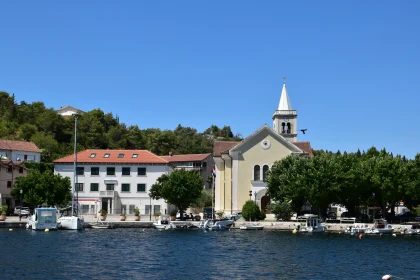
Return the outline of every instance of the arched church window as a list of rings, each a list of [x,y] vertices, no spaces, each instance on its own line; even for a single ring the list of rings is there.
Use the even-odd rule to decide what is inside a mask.
[[[285,126],[286,126],[285,122],[282,122],[281,127],[282,125],[282,133],[286,133],[286,131]]]
[[[264,165],[263,168],[263,181],[266,182],[267,176],[269,174],[267,174],[269,170],[269,166],[268,165]]]
[[[260,167],[259,165],[255,165],[254,168],[254,181],[260,181]]]
[[[290,134],[291,132],[291,125],[289,121],[287,124],[287,133]]]

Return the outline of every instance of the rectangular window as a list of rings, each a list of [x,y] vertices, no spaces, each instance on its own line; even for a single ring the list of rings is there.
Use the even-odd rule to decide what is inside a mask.
[[[99,184],[97,183],[91,183],[90,190],[90,191],[95,192],[99,191]]]
[[[91,153],[90,158],[94,158],[96,155],[96,153]]]
[[[76,183],[75,185],[76,191],[83,191],[83,183]]]
[[[146,190],[146,184],[137,184],[137,192],[145,192]]]
[[[129,213],[127,214],[134,214],[135,205],[129,205]]]
[[[7,188],[12,188],[12,181],[7,181]]]
[[[154,212],[152,213],[160,213],[160,205],[154,205]]]
[[[82,205],[82,214],[88,214],[89,212],[89,205]]]
[[[130,167],[122,167],[122,175],[130,175],[131,169],[130,171]]]
[[[130,190],[130,184],[122,184],[121,187],[121,191],[124,192],[129,192]]]
[[[115,167],[107,167],[107,176],[111,176],[115,175]]]
[[[76,172],[77,170],[77,175],[84,175],[84,167],[77,167]]]
[[[206,168],[207,166],[207,162],[203,162],[202,165],[203,168]]]
[[[126,213],[127,207],[126,205],[122,205],[121,212],[122,213]]]
[[[19,173],[23,173],[23,167],[19,167]]]
[[[91,175],[99,175],[99,167],[91,167]]]
[[[104,158],[109,158],[110,154],[109,153],[105,153],[104,156]]]
[[[107,190],[112,191],[114,190],[114,184],[106,184],[106,190],[109,191]]]
[[[121,152],[118,156],[118,158],[123,158],[124,156],[123,152],[122,154]]]
[[[8,165],[8,167],[7,172],[12,173],[13,168],[12,165]]]
[[[24,160],[27,160],[28,159],[28,155],[24,155]]]
[[[138,170],[138,175],[141,176],[145,176],[146,174],[146,168],[144,167],[139,167]]]
[[[150,214],[151,206],[152,205],[145,205],[145,214],[148,215]]]
[[[132,158],[137,158],[138,156],[138,154],[134,154],[133,153]]]

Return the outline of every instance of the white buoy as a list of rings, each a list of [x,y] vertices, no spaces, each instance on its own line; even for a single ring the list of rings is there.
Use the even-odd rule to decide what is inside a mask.
[[[392,276],[390,275],[384,275],[382,278],[382,280],[387,280],[392,279]]]
[[[298,233],[297,232],[297,230],[295,229],[291,232],[294,234]]]
[[[49,229],[47,228],[46,227],[45,232],[49,232]]]
[[[10,227],[9,232],[12,232],[14,230],[11,228]]]
[[[396,237],[396,234],[394,233],[391,235],[394,237]]]

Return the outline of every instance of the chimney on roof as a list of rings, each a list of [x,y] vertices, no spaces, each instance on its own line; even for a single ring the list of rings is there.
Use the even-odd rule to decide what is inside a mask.
[[[173,153],[171,152],[169,152],[169,156],[173,156]]]

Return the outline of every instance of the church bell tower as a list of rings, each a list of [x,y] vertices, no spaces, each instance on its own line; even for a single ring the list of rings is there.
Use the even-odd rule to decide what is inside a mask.
[[[282,77],[284,78],[284,82],[279,104],[278,109],[274,113],[272,117],[273,121],[273,129],[291,142],[297,142],[297,114],[296,110],[292,110],[292,108],[289,97],[287,92],[286,83],[286,77]]]

